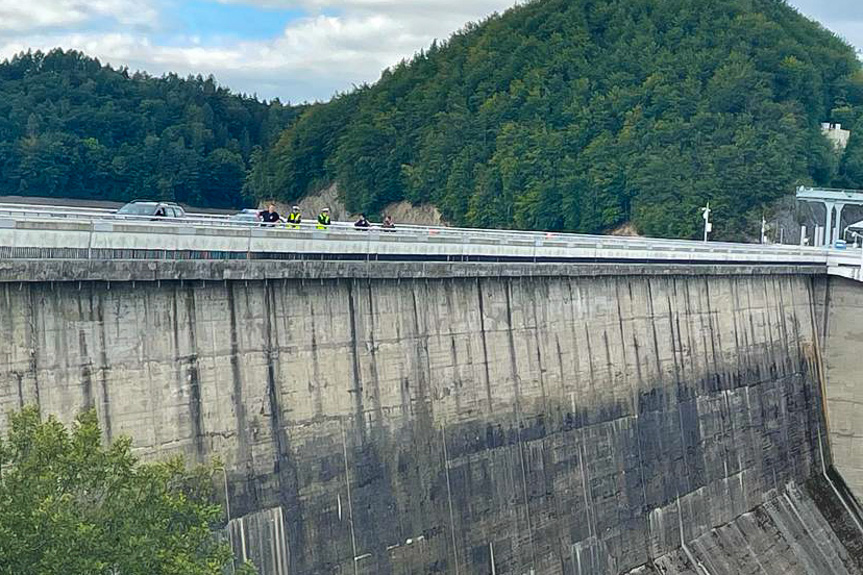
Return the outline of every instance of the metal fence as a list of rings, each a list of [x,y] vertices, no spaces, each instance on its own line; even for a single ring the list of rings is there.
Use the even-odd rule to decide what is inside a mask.
[[[190,214],[181,220],[119,215],[110,210],[97,208],[70,208],[0,204],[0,259],[103,259],[356,259],[493,262],[498,261],[605,261],[733,264],[743,263],[818,265],[835,268],[848,277],[861,278],[861,250],[851,249],[843,251],[824,248],[781,245],[744,244],[604,236],[550,232],[489,230],[432,226],[400,225],[392,230],[380,227],[356,228],[351,223],[337,222],[322,230],[315,222],[307,222],[297,227],[280,224],[270,225],[232,220],[229,216]]]

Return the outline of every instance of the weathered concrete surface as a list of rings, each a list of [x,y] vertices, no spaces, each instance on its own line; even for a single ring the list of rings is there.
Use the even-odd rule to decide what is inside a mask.
[[[9,283],[0,285],[0,411],[32,403],[67,420],[86,406],[97,408],[108,436],[132,435],[139,454],[156,457],[180,452],[199,462],[217,454],[228,464],[233,540],[276,575],[428,573],[564,574],[662,572],[665,558],[689,556],[718,565],[718,546],[744,532],[756,555],[778,535],[795,552],[784,573],[859,573],[806,499],[793,488],[821,472],[822,407],[817,371],[812,279],[805,275],[674,275],[471,277],[436,278],[104,283]],[[794,518],[812,515],[814,528],[800,529]],[[812,563],[812,549],[822,549],[821,563]]]
[[[830,440],[835,464],[849,486],[859,500],[863,501],[863,284],[834,276],[821,282],[816,294],[819,305],[820,330],[822,339]]]
[[[80,260],[0,259],[0,283],[90,282],[217,281],[296,279],[301,280],[342,279],[432,279],[459,278],[592,277],[638,275],[643,276],[806,276],[826,276],[826,267],[817,265],[731,264],[610,263],[606,262],[576,263],[531,263],[399,262],[369,260],[353,261],[284,260]]]
[[[835,574],[859,573],[861,557],[854,558],[843,546],[809,495],[794,485],[790,485],[780,495],[729,523],[714,529],[689,542],[685,550],[680,549],[656,559],[652,565],[633,571],[630,575],[644,574],[687,575],[737,575],[748,573],[770,575],[782,575],[790,573]]]

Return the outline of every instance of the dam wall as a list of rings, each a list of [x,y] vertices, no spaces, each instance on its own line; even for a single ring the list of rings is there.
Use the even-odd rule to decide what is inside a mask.
[[[312,277],[295,269],[278,278],[264,261],[256,277],[201,277],[131,279],[116,268],[100,280],[84,274],[64,283],[45,272],[41,281],[0,283],[0,414],[30,403],[69,422],[81,409],[96,408],[107,439],[131,435],[137,454],[148,458],[182,454],[195,463],[217,456],[225,463],[229,535],[238,555],[255,560],[265,575],[344,574],[574,574],[861,573],[805,485],[824,474],[829,462],[819,371],[814,277],[791,269],[662,269],[532,266],[350,267]]]
[[[819,282],[816,291],[820,338],[823,349],[823,365],[828,415],[829,436],[835,465],[858,500],[863,502],[863,358],[863,287],[859,282],[837,277],[829,277]]]

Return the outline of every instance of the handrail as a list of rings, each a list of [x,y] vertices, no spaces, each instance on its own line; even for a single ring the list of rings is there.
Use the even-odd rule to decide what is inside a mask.
[[[88,255],[94,250],[93,240],[110,249],[172,252],[182,250],[303,253],[366,254],[370,257],[405,254],[415,257],[448,257],[546,259],[672,261],[798,263],[829,266],[843,269],[843,275],[863,276],[863,271],[852,269],[860,266],[859,250],[835,250],[829,247],[807,247],[782,245],[741,244],[638,237],[601,236],[571,233],[516,230],[495,230],[413,225],[401,225],[388,230],[378,225],[368,228],[355,228],[351,222],[335,222],[323,232],[314,220],[295,226],[282,223],[272,225],[232,220],[230,216],[191,214],[184,218],[154,218],[150,216],[121,215],[101,208],[69,208],[0,204],[0,250],[32,248],[50,251],[81,244]],[[84,246],[81,233],[89,234]]]
[[[688,249],[705,249],[717,251],[723,248],[736,250],[747,249],[759,251],[766,250],[791,250],[797,253],[822,251],[828,248],[781,245],[744,244],[721,242],[698,242],[686,240],[581,234],[566,232],[555,232],[466,228],[404,224],[393,228],[400,232],[412,232],[431,235],[509,239],[527,239],[544,242],[584,240],[593,243],[599,242],[604,246],[629,246],[636,242],[657,246],[676,246]],[[151,216],[122,215],[110,210],[99,208],[54,208],[43,206],[27,206],[0,204],[0,219],[4,216],[29,221],[38,221],[56,219],[89,221],[94,219],[125,222],[131,222],[197,225],[243,227],[265,227],[269,229],[291,229],[285,223],[275,224],[271,227],[258,222],[231,221],[231,217],[214,214],[188,214],[183,218],[171,218],[157,219]],[[350,229],[361,233],[383,229],[379,223],[369,228],[355,228],[351,222],[333,222],[331,228]],[[317,228],[316,222],[307,220],[301,224],[301,228]]]
[[[90,207],[84,206],[60,207],[45,205],[31,205],[8,203],[0,203],[0,217],[7,215],[21,215],[32,214],[38,217],[44,217],[68,219],[74,217],[90,217],[95,216],[109,218],[113,216],[127,218],[131,216],[117,214],[117,209],[111,208]],[[190,212],[186,212],[187,219],[198,220],[212,220],[229,219],[231,215]]]

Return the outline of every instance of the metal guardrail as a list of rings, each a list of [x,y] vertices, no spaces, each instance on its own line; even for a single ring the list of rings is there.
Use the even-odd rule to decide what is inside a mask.
[[[89,217],[109,219],[123,217],[117,214],[117,210],[113,208],[87,207],[78,206],[70,207],[43,205],[29,205],[13,203],[0,203],[0,218],[8,217],[13,218],[26,217],[60,219],[77,219]],[[188,219],[195,220],[227,219],[228,215],[187,212]]]
[[[486,230],[431,226],[399,225],[396,229],[356,228],[351,223],[337,222],[324,231],[313,222],[303,223],[298,229],[284,224],[265,226],[257,222],[237,222],[226,216],[191,214],[182,220],[120,215],[102,208],[61,208],[0,204],[0,258],[103,259],[174,259],[191,258],[214,259],[400,259],[446,261],[602,261],[701,263],[752,263],[817,265],[844,270],[841,275],[862,277],[859,250],[836,251],[825,248],[618,237],[549,232]]]

